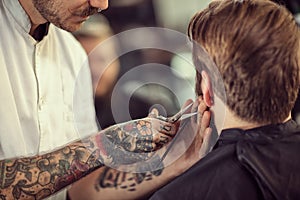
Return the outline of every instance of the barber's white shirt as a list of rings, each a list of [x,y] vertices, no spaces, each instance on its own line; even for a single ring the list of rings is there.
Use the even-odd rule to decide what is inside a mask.
[[[93,97],[90,73],[88,65],[87,57],[80,45],[70,34],[50,24],[48,33],[39,43],[28,34],[31,26],[29,19],[18,0],[0,0],[0,7],[0,124],[0,159],[34,155],[52,151],[66,144],[92,133],[96,132],[97,128],[93,103]]]

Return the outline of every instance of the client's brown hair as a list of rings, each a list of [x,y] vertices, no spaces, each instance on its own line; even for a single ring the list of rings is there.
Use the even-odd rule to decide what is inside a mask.
[[[194,47],[194,57],[195,65],[197,65],[197,52],[196,43],[200,44],[208,53],[216,65],[223,79],[227,98],[227,106],[239,117],[250,122],[267,123],[278,123],[283,121],[288,115],[294,105],[299,87],[299,43],[299,29],[292,15],[282,6],[267,0],[223,0],[221,1],[214,1],[205,9],[194,16],[190,23],[188,32],[191,39],[195,42]],[[201,78],[199,69],[197,72],[197,92],[201,93],[199,85]]]

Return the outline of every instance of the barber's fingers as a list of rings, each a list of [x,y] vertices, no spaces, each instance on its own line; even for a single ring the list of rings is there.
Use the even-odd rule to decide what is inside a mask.
[[[203,136],[203,140],[199,153],[199,157],[201,158],[207,155],[211,149],[211,146],[210,146],[212,138],[212,129],[210,128],[206,128],[206,130],[204,132]]]
[[[205,111],[201,116],[200,127],[199,127],[200,129],[198,134],[200,134],[203,139],[205,132],[207,128],[209,128],[211,117],[211,112],[209,111]]]
[[[198,104],[196,105],[198,105],[197,109],[198,113],[198,123],[199,125],[202,121],[202,117],[204,113],[208,108],[204,101],[202,96],[199,96],[197,99]]]
[[[155,151],[161,148],[173,139],[171,138],[173,137],[157,132],[150,136],[138,136],[135,138],[131,138],[134,139],[138,142],[135,142],[137,150],[134,152],[142,153],[146,153]]]
[[[200,122],[198,122],[198,127],[196,131],[196,135],[194,141],[194,147],[197,152],[199,152],[202,148],[206,149],[205,145],[203,148],[204,139],[205,140],[207,140],[208,139],[204,137],[208,137],[205,135],[208,134],[208,136],[210,136],[210,134],[209,132],[207,133],[207,130],[211,130],[210,126],[209,128],[210,122],[210,118],[211,114],[210,111],[205,111],[201,116],[199,113]],[[206,152],[205,150],[204,152]]]
[[[200,96],[197,98],[198,104],[198,111],[201,115],[202,114],[208,109],[208,107],[205,103],[202,96]]]
[[[153,134],[157,133],[161,133],[171,137],[174,137],[176,133],[178,130],[178,125],[169,122],[163,121],[159,119],[154,118],[150,118],[151,121]]]
[[[172,140],[172,137],[169,136],[165,134],[159,133],[157,133],[153,135],[153,142],[156,144],[160,145],[164,145],[168,143],[168,142]]]

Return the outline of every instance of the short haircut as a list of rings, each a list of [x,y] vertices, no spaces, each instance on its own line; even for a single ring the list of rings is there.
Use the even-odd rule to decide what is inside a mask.
[[[293,17],[284,6],[279,5],[267,0],[223,0],[211,2],[207,8],[201,11],[194,16],[189,25],[189,37],[195,42],[193,50],[195,65],[197,67],[197,52],[196,43],[201,45],[207,52],[215,63],[220,73],[223,80],[227,98],[226,105],[240,118],[249,122],[262,123],[279,123],[286,119],[294,105],[297,95],[299,87],[299,59],[300,55],[299,51],[299,29]],[[196,92],[200,94],[201,71],[197,70],[197,79]]]

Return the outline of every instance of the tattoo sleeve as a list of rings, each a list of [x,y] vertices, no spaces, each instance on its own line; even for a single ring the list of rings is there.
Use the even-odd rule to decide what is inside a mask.
[[[60,190],[66,186],[74,182],[97,168],[101,167],[102,165],[98,160],[96,156],[97,155],[96,150],[90,149],[87,148],[84,143],[78,142],[51,153],[34,157],[0,161],[0,199],[42,199]]]
[[[127,164],[132,162],[137,158],[130,156],[125,157],[119,149],[134,152],[151,151],[154,147],[152,124],[146,120],[138,120],[120,125],[116,125],[102,131],[96,135],[79,142],[75,142],[63,148],[47,154],[24,158],[20,158],[0,161],[0,199],[41,199],[45,198],[78,180],[98,168],[102,167],[104,163],[118,163]],[[134,180],[145,180],[150,177],[144,175],[140,175]],[[106,181],[102,181],[100,187],[107,186]],[[146,153],[146,160],[151,154]],[[114,145],[106,145],[109,141]],[[109,153],[116,149],[113,154]]]

